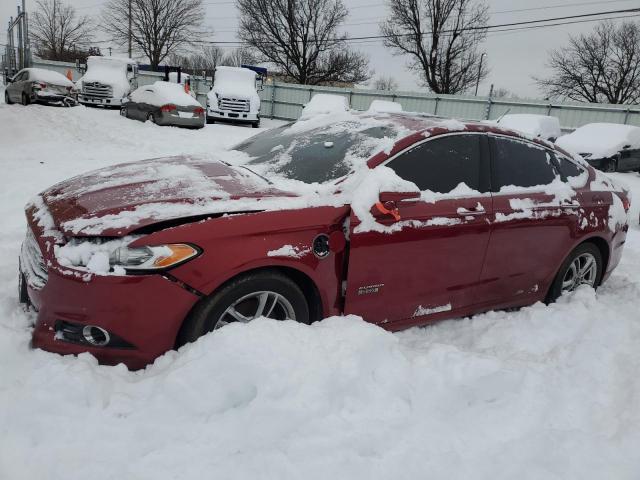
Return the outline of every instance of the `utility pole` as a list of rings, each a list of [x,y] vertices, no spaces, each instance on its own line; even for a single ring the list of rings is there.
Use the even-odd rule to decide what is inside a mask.
[[[477,78],[475,89],[475,96],[477,96],[481,73],[483,60],[486,55],[486,53],[482,53],[480,59]]]
[[[108,47],[109,52],[109,56],[113,55],[112,54],[112,47]]]
[[[128,5],[128,57],[132,59],[132,0],[129,0]]]

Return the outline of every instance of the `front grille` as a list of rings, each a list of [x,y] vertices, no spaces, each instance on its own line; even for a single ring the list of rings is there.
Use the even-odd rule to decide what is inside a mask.
[[[111,86],[97,82],[83,82],[82,87],[82,91],[85,96],[97,98],[112,98],[113,94],[113,90]]]
[[[225,110],[235,112],[249,112],[250,108],[249,100],[224,97],[220,99],[219,105],[221,110]]]
[[[22,245],[20,259],[21,269],[29,286],[35,289],[40,289],[45,286],[48,278],[47,269],[40,248],[32,231],[28,229],[25,239]]]

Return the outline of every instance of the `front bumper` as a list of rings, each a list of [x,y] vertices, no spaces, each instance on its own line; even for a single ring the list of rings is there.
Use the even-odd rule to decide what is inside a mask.
[[[77,354],[88,352],[95,356],[100,363],[111,365],[123,363],[130,369],[143,368],[165,352],[174,348],[176,336],[183,321],[199,297],[159,274],[147,275],[97,275],[61,266],[56,261],[53,252],[53,239],[43,236],[35,227],[34,235],[42,251],[44,261],[47,266],[47,278],[44,286],[27,282],[25,290],[28,302],[38,311],[32,338],[33,347],[60,354]],[[79,328],[92,325],[102,328],[118,341],[99,348],[64,336],[63,325],[75,325]],[[27,261],[21,256],[20,279]]]
[[[225,120],[232,121],[253,123],[258,122],[260,118],[259,113],[253,112],[235,112],[219,110],[207,107],[206,113],[208,119],[219,120]]]
[[[103,98],[95,97],[87,95],[81,93],[78,98],[79,103],[86,105],[98,105],[107,106],[120,107],[125,99],[119,98]]]

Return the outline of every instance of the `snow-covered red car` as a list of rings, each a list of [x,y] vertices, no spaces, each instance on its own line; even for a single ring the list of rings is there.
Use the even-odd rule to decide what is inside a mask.
[[[560,138],[555,142],[562,148],[580,155],[592,166],[606,172],[625,171],[640,171],[640,127],[630,125],[607,123],[591,123],[578,128],[573,132]]]
[[[172,157],[119,165],[72,178],[38,194],[26,208],[28,230],[20,258],[20,299],[39,310],[33,334],[33,346],[64,354],[90,352],[106,365],[123,362],[131,368],[141,368],[166,351],[182,345],[231,322],[246,322],[261,316],[307,323],[336,314],[355,314],[390,331],[494,309],[518,307],[555,298],[584,284],[596,287],[608,277],[620,260],[627,231],[628,196],[600,173],[551,144],[493,126],[403,114],[344,113],[320,115],[259,134],[217,157]]]

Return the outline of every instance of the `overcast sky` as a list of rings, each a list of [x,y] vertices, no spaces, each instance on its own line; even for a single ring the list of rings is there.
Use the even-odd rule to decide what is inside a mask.
[[[491,70],[490,75],[480,86],[479,95],[487,94],[491,84],[505,88],[522,97],[541,97],[531,76],[544,76],[546,72],[545,65],[548,50],[566,43],[570,34],[590,31],[596,23],[584,23],[529,30],[489,33],[481,48],[488,53],[486,59]],[[639,0],[487,0],[491,14],[490,19],[491,25],[637,7]],[[407,58],[391,54],[379,40],[369,43],[353,43],[353,47],[365,52],[370,57],[370,64],[376,75],[390,75],[396,79],[403,90],[421,90],[419,79],[406,69]],[[378,24],[386,15],[385,0],[343,0],[350,13],[344,29],[353,37],[379,34]],[[234,41],[237,23],[235,2],[228,0],[203,0],[206,11],[205,24],[215,32],[209,39],[220,41]],[[97,20],[103,0],[60,0],[75,7],[78,14],[95,16]],[[17,0],[0,0],[0,18],[5,26],[11,15],[15,15]],[[35,0],[27,0],[27,11],[35,4]],[[107,44],[100,44],[103,54],[108,54]],[[6,34],[1,34],[0,43],[5,43]]]

